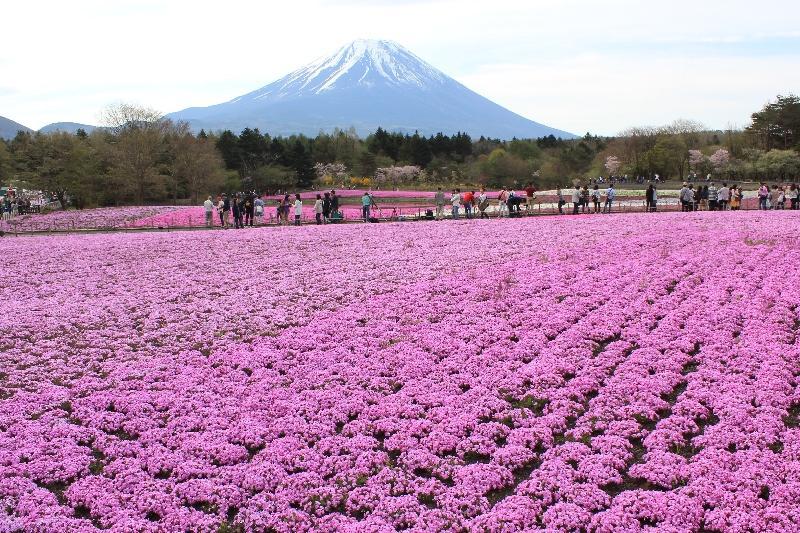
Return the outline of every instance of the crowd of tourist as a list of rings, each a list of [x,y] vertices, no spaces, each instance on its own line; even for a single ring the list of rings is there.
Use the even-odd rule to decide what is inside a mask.
[[[709,184],[695,187],[692,183],[684,183],[678,194],[683,212],[702,210],[717,211],[731,210],[735,211],[741,209],[744,196],[742,189],[735,184],[729,186],[724,181],[719,188],[711,181]],[[794,210],[799,209],[800,189],[797,184],[781,185],[774,185],[771,189],[766,183],[761,182],[757,194],[760,210],[782,210],[788,208]]]
[[[445,210],[449,207],[449,216],[453,219],[489,218],[489,212],[500,218],[518,216],[524,208],[531,211],[536,201],[536,189],[530,183],[520,191],[503,188],[491,200],[485,189],[463,191],[457,188],[446,194],[440,186],[434,194],[434,210],[426,210],[425,218],[441,220],[446,216]],[[217,216],[222,227],[244,228],[262,222],[268,208],[266,201],[253,192],[230,195],[221,194],[214,200],[210,195],[204,204],[206,226],[213,226]],[[596,179],[589,184],[577,185],[568,192],[559,186],[554,193],[558,214],[610,214],[618,196],[614,182],[601,188]],[[689,181],[677,192],[682,211],[717,210],[741,210],[744,194],[740,186],[723,183],[718,188],[714,182],[696,186]],[[769,187],[762,182],[757,192],[760,209],[798,209],[800,200],[800,187],[796,184]],[[345,219],[335,190],[317,193],[312,203],[315,224],[340,222]],[[274,201],[274,220],[281,225],[301,225],[304,204],[300,194],[286,194]],[[360,198],[360,217],[364,222],[377,221],[372,212],[377,207],[374,197],[367,191]],[[649,212],[657,211],[660,198],[657,183],[651,180],[644,194],[644,209]],[[568,204],[572,204],[571,211],[564,210]]]
[[[239,229],[249,226],[253,226],[257,220],[262,220],[266,213],[267,207],[265,200],[253,191],[246,193],[238,193],[234,195],[221,194],[214,200],[210,195],[203,204],[205,215],[205,224],[209,227],[214,226],[214,218],[218,217],[222,227],[226,228],[231,226],[231,220],[234,228]],[[275,220],[282,225],[300,225],[303,212],[303,202],[299,193],[294,195],[286,194],[275,202]],[[340,221],[344,218],[339,209],[339,196],[333,191],[317,194],[314,206],[315,220],[317,224]],[[364,205],[365,220],[369,218],[369,208],[374,205],[374,201],[369,193],[364,193],[369,202]]]
[[[9,220],[19,215],[33,214],[41,212],[43,207],[52,202],[52,199],[43,195],[23,194],[17,194],[6,191],[5,194],[0,194],[0,214],[3,220]]]

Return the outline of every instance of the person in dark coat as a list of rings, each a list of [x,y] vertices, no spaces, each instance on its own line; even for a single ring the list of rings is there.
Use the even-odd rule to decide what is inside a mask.
[[[337,213],[339,210],[339,198],[336,194],[335,190],[330,191],[330,204],[331,214]]]
[[[249,226],[253,226],[254,213],[255,207],[254,195],[252,193],[248,193],[243,199],[244,213],[245,218],[244,223]]]
[[[327,192],[324,193],[322,208],[323,212],[323,217],[325,222],[329,221],[331,215],[332,205],[331,195]]]
[[[240,199],[235,197],[231,201],[231,208],[232,214],[234,221],[234,228],[238,229],[243,227],[242,217],[243,203]]]

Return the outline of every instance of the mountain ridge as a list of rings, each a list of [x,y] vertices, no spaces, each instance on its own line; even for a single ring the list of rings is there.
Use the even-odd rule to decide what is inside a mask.
[[[400,45],[391,41],[357,40],[341,48],[333,55],[321,58],[265,86],[222,103],[204,107],[192,107],[166,115],[175,120],[185,120],[195,129],[240,131],[246,127],[255,128],[274,135],[288,135],[296,133],[315,135],[319,132],[354,127],[359,135],[366,135],[381,127],[388,130],[428,135],[459,132],[505,139],[551,136],[574,139],[573,134],[532,121],[497,104],[462,85]]]
[[[76,133],[79,129],[83,129],[88,134],[95,130],[97,126],[73,122],[55,122],[46,125],[39,129],[38,131],[42,133],[63,132],[72,134]]]
[[[0,116],[0,138],[9,140],[12,139],[17,135],[18,131],[32,132],[33,130],[15,121],[6,117]]]

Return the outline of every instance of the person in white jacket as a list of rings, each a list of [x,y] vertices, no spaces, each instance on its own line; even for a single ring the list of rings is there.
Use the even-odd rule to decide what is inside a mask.
[[[214,204],[210,195],[207,199],[203,204],[205,215],[205,225],[208,227],[213,227],[213,222]]]
[[[299,193],[295,195],[294,208],[294,213],[295,217],[294,221],[294,225],[299,226],[301,225],[302,207],[302,201]]]
[[[572,215],[576,215],[579,214],[579,208],[581,204],[580,188],[577,184],[573,190],[571,198],[574,207]]]
[[[459,211],[462,201],[461,193],[459,189],[455,189],[452,194],[451,199],[452,219],[456,221],[459,217]]]
[[[323,223],[322,219],[323,209],[323,202],[321,194],[317,194],[314,206],[315,219],[317,226]]]

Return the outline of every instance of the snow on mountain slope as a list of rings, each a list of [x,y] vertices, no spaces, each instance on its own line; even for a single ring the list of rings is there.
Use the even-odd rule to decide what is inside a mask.
[[[436,69],[400,46],[390,41],[357,40],[344,47],[332,56],[320,59],[296,71],[273,83],[237,99],[237,101],[250,98],[255,100],[270,97],[282,98],[307,94],[319,94],[325,91],[355,86],[371,87],[380,83],[398,86],[407,85],[422,89],[439,86],[445,83],[447,78]]]
[[[202,108],[189,108],[169,115],[172,119],[187,120],[194,128],[239,130],[249,127],[274,134],[304,133],[312,136],[322,130],[355,127],[359,134],[366,135],[381,126],[386,129],[430,134],[464,131],[476,136],[483,135],[502,138],[554,135],[567,138],[573,135],[531,121],[497,105],[460,84],[397,43],[380,40],[355,40],[332,55],[313,62],[268,85],[224,103]]]

